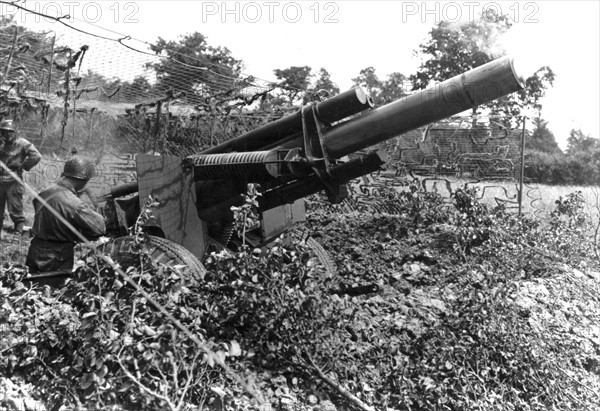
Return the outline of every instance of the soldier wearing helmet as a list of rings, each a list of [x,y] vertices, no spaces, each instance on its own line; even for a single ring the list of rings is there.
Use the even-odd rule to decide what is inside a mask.
[[[74,248],[76,243],[83,242],[82,237],[88,240],[95,240],[104,235],[106,230],[103,217],[97,213],[86,203],[78,197],[77,193],[82,192],[91,178],[95,176],[95,168],[93,163],[76,156],[71,158],[65,163],[62,175],[58,182],[39,193],[37,198],[33,200],[35,215],[32,233],[34,237],[31,242],[26,261],[30,273],[34,274],[55,271],[71,271],[74,263]],[[46,284],[57,286],[64,284],[64,278],[53,282],[47,280]]]
[[[0,232],[1,232],[4,218],[5,208],[7,208],[10,217],[14,224],[14,229],[16,233],[21,233],[23,230],[25,219],[23,211],[23,200],[24,188],[19,180],[22,179],[23,170],[28,171],[38,164],[41,159],[41,155],[34,145],[25,139],[17,136],[14,125],[12,120],[2,120],[0,123]],[[18,176],[20,179],[15,179],[14,175]]]

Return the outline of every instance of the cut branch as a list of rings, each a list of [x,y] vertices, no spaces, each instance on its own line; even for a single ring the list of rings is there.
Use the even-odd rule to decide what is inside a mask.
[[[146,386],[128,370],[122,362],[121,357],[121,353],[124,347],[122,347],[117,356],[117,361],[121,369],[128,378],[139,387],[139,389],[147,394],[152,396],[164,402],[171,411],[177,411],[178,407],[170,401],[168,397],[155,392]]]
[[[363,402],[339,384],[324,374],[324,373],[315,363],[310,355],[306,352],[306,357],[311,367],[313,367],[318,377],[328,385],[334,389],[343,397],[347,400],[353,405],[359,409],[365,411],[374,411],[374,408],[369,406]]]

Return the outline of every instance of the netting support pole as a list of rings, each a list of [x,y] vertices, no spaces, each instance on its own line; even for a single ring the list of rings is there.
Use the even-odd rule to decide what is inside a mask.
[[[161,99],[157,101],[156,112],[156,120],[154,132],[154,142],[153,153],[157,153],[157,144],[160,133],[162,104],[162,103]]]
[[[526,127],[526,118],[524,115],[522,118],[523,123],[522,127],[521,144],[521,154],[520,152],[521,157],[520,174],[519,182],[518,203],[518,215],[521,216],[522,214],[523,191],[524,181],[525,157],[524,153],[525,151]]]
[[[89,122],[88,132],[88,136],[87,140],[85,144],[85,150],[87,150],[92,137],[92,132],[95,109],[96,108],[92,108],[91,110]]]
[[[53,38],[51,46],[50,64],[48,73],[47,94],[49,97],[51,90],[51,84],[53,68],[54,60],[54,52],[55,48],[56,34]]]

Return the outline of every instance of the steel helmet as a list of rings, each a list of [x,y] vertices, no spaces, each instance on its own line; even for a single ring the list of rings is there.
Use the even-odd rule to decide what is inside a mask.
[[[74,178],[84,180],[88,180],[92,178],[96,175],[96,172],[94,164],[91,161],[75,156],[65,162],[64,168],[62,176]]]
[[[15,126],[14,128],[13,120],[9,119],[4,120],[0,121],[0,130],[15,131]]]

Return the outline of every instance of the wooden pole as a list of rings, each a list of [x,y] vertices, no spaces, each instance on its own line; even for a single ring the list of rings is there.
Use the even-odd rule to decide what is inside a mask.
[[[49,97],[51,90],[51,83],[53,67],[54,55],[55,46],[56,34],[53,38],[51,48],[50,63],[48,79],[47,86],[47,94]]]
[[[526,118],[527,117],[523,116],[523,121],[521,141],[521,162],[519,187],[518,198],[518,215],[521,216],[522,214],[523,188],[524,182],[524,166],[525,160],[524,162],[525,140],[526,122]]]

